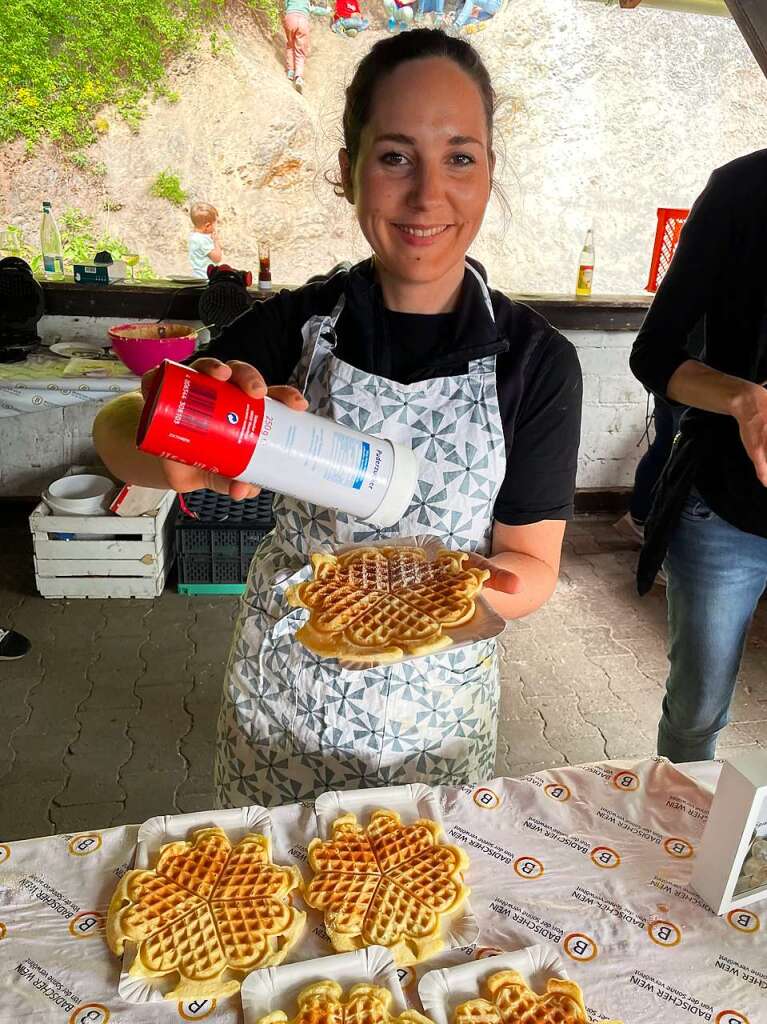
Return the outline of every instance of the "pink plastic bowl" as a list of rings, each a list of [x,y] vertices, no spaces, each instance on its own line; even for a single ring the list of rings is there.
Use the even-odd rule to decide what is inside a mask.
[[[142,375],[157,366],[165,359],[181,361],[189,357],[195,350],[197,337],[195,332],[187,325],[175,323],[157,324],[132,324],[128,323],[109,329],[108,334],[114,351],[123,363],[137,375]]]

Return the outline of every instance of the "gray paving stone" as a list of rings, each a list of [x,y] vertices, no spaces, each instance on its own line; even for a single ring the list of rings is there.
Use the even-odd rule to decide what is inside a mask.
[[[64,807],[92,803],[122,803],[127,793],[117,777],[116,766],[112,764],[108,767],[114,774],[107,774],[106,764],[100,771],[98,766],[86,763],[77,765],[69,774],[65,785],[55,795],[56,805]]]
[[[65,833],[107,828],[111,825],[113,819],[121,813],[123,806],[122,802],[106,802],[64,806],[59,806],[54,802],[50,812],[57,833]]]
[[[25,780],[18,780],[3,785],[0,807],[0,841],[8,842],[52,833],[55,829],[48,816],[49,807],[58,787],[55,782],[36,782],[31,784]]]
[[[184,779],[183,772],[155,772],[143,770],[123,774],[121,778],[128,794],[124,805],[111,824],[131,824],[140,823],[157,815],[178,813],[180,809],[175,802],[176,789]]]

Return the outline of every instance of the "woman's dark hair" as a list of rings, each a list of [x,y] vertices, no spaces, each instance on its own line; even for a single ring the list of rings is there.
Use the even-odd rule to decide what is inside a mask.
[[[408,61],[427,58],[445,58],[451,60],[473,80],[479,90],[485,111],[489,143],[492,144],[493,122],[496,105],[496,96],[487,70],[478,52],[467,42],[435,29],[413,29],[378,41],[360,62],[347,89],[343,120],[344,143],[353,167],[358,157],[362,132],[369,119],[375,90],[379,83],[400,65]]]

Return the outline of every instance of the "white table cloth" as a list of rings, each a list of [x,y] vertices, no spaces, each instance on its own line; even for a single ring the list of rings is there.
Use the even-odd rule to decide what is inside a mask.
[[[464,846],[472,859],[467,879],[481,931],[476,946],[450,952],[423,966],[401,972],[407,997],[417,1006],[417,978],[433,967],[540,943],[551,943],[583,990],[593,1021],[616,1017],[628,1024],[687,1024],[695,1019],[720,1024],[763,1024],[767,1019],[767,904],[758,904],[718,919],[687,885],[707,817],[717,766],[700,766],[705,785],[661,759],[561,768],[518,779],[497,779],[481,786],[437,790],[448,840]],[[81,1024],[143,1024],[208,1019],[220,1024],[235,1024],[243,1019],[239,996],[219,1002],[129,1004],[116,995],[121,963],[108,951],[103,934],[104,915],[117,880],[132,863],[136,825],[0,845],[0,1020]],[[313,808],[294,805],[271,810],[275,862],[295,862],[306,876],[305,847],[316,830]],[[293,952],[292,960],[331,953],[313,911],[305,935]]]

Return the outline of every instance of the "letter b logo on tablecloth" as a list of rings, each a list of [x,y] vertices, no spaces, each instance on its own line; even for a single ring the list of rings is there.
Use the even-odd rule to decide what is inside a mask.
[[[542,863],[535,858],[528,856],[522,856],[515,861],[513,866],[516,873],[521,877],[527,879],[537,879],[544,875],[544,867]]]
[[[678,945],[681,941],[682,936],[681,929],[671,922],[659,920],[650,922],[647,927],[648,934],[652,941],[660,946],[669,948]]]
[[[568,786],[557,783],[555,784],[549,784],[544,787],[545,794],[551,798],[560,802],[567,802],[571,797],[572,793]]]
[[[72,856],[85,856],[94,852],[100,848],[102,844],[101,834],[95,833],[89,834],[82,834],[74,836],[69,841],[67,845],[68,851]]]
[[[760,919],[757,914],[749,910],[738,908],[731,911],[727,914],[727,921],[730,926],[743,933],[752,934],[756,932],[760,929]]]
[[[640,780],[638,775],[631,771],[622,771],[614,774],[611,781],[613,786],[620,791],[625,792],[636,792],[640,787]]]
[[[603,846],[594,847],[590,852],[590,858],[597,867],[608,869],[616,868],[620,865],[621,861],[620,855],[616,851],[611,848]]]
[[[589,962],[595,959],[598,955],[598,948],[594,939],[584,933],[569,933],[563,940],[563,948],[565,953],[572,959],[579,962]]]
[[[110,1014],[108,1008],[100,1004],[84,1004],[74,1010],[69,1019],[69,1024],[106,1024],[109,1020]]]
[[[214,1012],[216,1005],[216,999],[198,999],[185,1002],[178,1002],[178,1012],[181,1019],[185,1021],[195,1021],[202,1020],[210,1016]]]
[[[69,921],[68,926],[70,932],[76,939],[89,938],[97,934],[105,928],[105,920],[103,915],[97,912],[86,911],[79,913]]]
[[[473,792],[473,800],[476,805],[484,809],[493,810],[499,806],[500,802],[500,797],[492,790],[486,787],[480,787]]]

